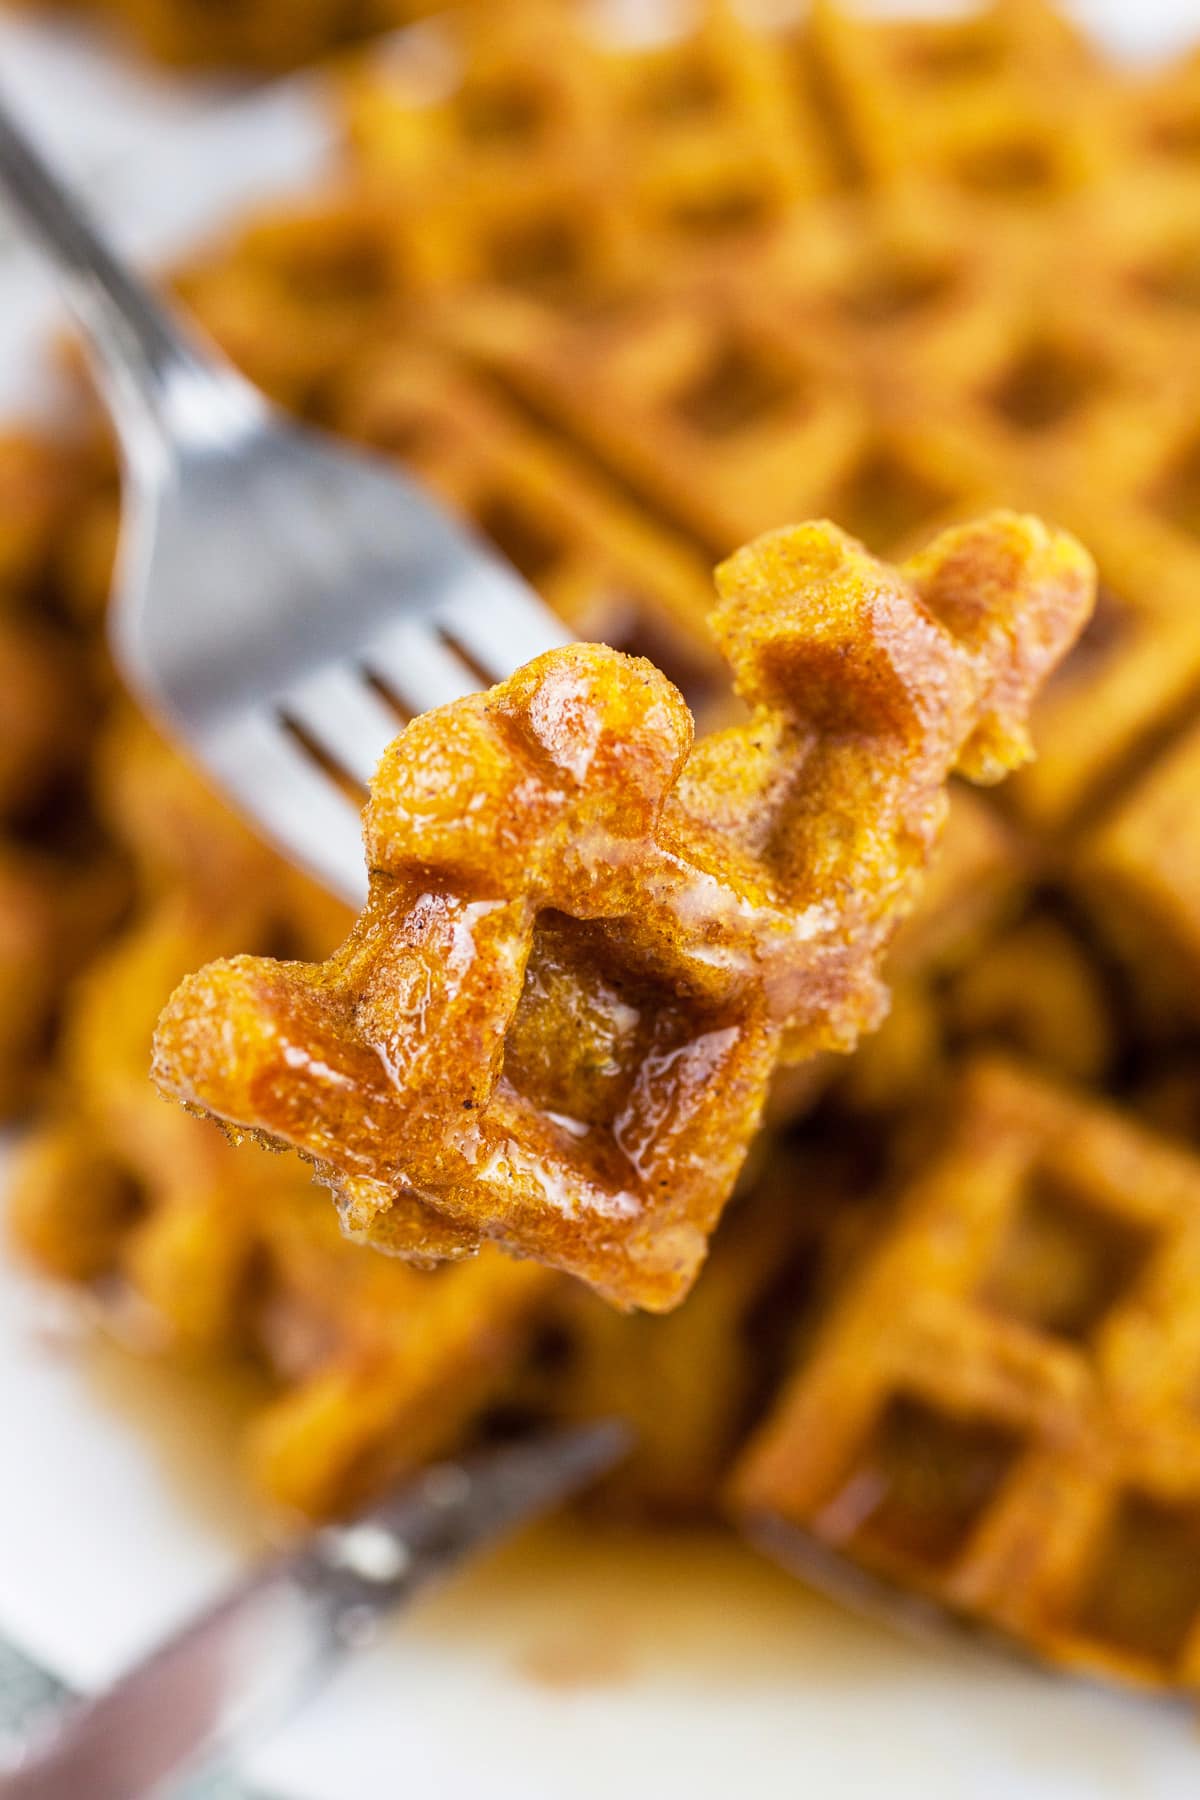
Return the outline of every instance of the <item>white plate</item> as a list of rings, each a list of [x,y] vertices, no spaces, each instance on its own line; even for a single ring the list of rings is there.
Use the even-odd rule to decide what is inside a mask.
[[[915,1646],[840,1613],[737,1547],[714,1538],[608,1543],[555,1527],[471,1570],[354,1662],[310,1709],[251,1760],[246,1777],[287,1800],[532,1800],[724,1800],[743,1788],[763,1797],[801,1792],[826,1800],[887,1794],[889,1800],[1171,1800],[1197,1790],[1200,1745],[1186,1713],[1033,1675],[989,1656]],[[81,1337],[58,1301],[0,1262],[0,1632],[81,1689],[105,1682],[216,1589],[254,1552],[252,1514],[237,1484],[229,1427],[218,1401],[185,1391],[174,1374],[130,1363]],[[0,22],[0,68],[140,249],[168,249],[230,208],[310,175],[327,150],[321,111],[302,82],[250,100],[223,98],[214,124],[211,91],[181,107],[176,91],[116,70],[73,39],[64,47],[32,26]],[[0,414],[34,397],[28,344],[53,321],[46,287],[0,236]],[[1135,51],[1165,48],[1200,25],[1194,4],[1082,0],[1075,10]]]

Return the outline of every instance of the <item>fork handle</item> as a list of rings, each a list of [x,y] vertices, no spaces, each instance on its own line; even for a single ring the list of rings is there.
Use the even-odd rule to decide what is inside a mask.
[[[129,462],[142,473],[160,467],[173,442],[198,430],[226,432],[239,423],[249,427],[260,417],[264,406],[252,388],[197,342],[112,248],[82,205],[40,154],[0,94],[0,193],[30,240],[40,248],[57,272],[64,297],[85,336]]]

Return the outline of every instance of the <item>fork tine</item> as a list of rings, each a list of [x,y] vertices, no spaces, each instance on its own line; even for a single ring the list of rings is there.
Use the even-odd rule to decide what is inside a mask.
[[[369,784],[384,750],[401,729],[402,721],[357,672],[343,663],[324,667],[283,695],[279,710],[298,725],[340,769],[365,787]]]
[[[264,712],[240,714],[221,726],[203,745],[203,758],[209,772],[255,820],[280,849],[357,910],[365,902],[367,888],[360,812],[272,715]]]
[[[414,715],[477,691],[480,682],[460,657],[438,639],[435,628],[426,622],[401,621],[373,640],[362,658],[364,666]]]
[[[510,583],[496,583],[482,605],[476,596],[454,600],[441,614],[442,627],[493,681],[505,679],[516,669],[550,649],[567,645],[573,640],[561,621],[531,592]]]

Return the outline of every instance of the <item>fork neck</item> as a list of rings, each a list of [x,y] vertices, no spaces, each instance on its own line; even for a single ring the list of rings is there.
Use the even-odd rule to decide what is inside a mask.
[[[177,449],[219,442],[252,428],[264,417],[265,404],[249,385],[201,346],[111,248],[82,205],[41,156],[0,95],[0,194],[19,223],[56,269],[65,298],[84,333],[100,383],[116,423],[126,460],[136,475],[159,477]]]

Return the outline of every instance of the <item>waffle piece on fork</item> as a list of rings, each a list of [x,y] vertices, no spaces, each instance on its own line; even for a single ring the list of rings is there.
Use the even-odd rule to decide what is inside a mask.
[[[732,1497],[743,1516],[785,1519],[872,1573],[1003,1631],[1050,1660],[1146,1684],[1200,1686],[1200,1439],[1193,1399],[1200,1358],[1200,1319],[1192,1302],[1200,1266],[1200,1167],[1195,1158],[1118,1114],[1002,1063],[983,1062],[965,1075],[945,1142],[901,1196],[894,1218],[829,1311],[819,1335],[736,1472]]]
[[[852,1045],[886,1009],[878,965],[897,923],[910,909],[944,817],[950,771],[991,782],[1029,753],[1025,716],[1038,685],[1078,632],[1092,601],[1092,565],[1073,540],[1004,513],[945,535],[898,571],[826,523],[776,532],[741,552],[719,571],[715,630],[752,720],[697,742],[681,697],[652,665],[593,645],[548,653],[498,687],[414,720],[381,763],[365,822],[372,894],[358,927],[331,961],[315,966],[239,957],[188,979],[162,1015],[154,1071],[164,1090],[244,1131],[299,1149],[334,1186],[348,1230],[413,1257],[463,1256],[488,1239],[581,1276],[618,1303],[668,1311],[689,1289],[755,1130],[775,1063]]]

